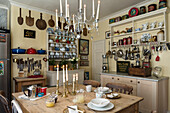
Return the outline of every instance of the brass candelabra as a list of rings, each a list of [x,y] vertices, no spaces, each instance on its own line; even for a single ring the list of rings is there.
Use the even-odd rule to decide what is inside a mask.
[[[66,83],[67,90],[66,88],[66,94],[70,94],[69,90],[68,89],[68,80]]]
[[[56,90],[56,94],[59,95],[61,95],[61,92],[59,92],[59,80],[57,80]]]
[[[65,81],[64,83],[63,81],[63,93],[62,97],[66,98],[67,97],[68,97],[66,93]]]
[[[75,88],[75,81],[73,81],[73,87],[71,95],[72,93],[72,95],[76,95]]]

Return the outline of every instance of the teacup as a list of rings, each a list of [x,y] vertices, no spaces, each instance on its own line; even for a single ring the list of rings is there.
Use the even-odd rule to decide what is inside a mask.
[[[50,41],[48,42],[53,43],[53,40],[51,39],[48,40]]]
[[[54,52],[50,52],[50,55],[54,55]]]
[[[102,98],[103,96],[103,92],[96,92],[96,98]]]
[[[164,22],[159,22],[158,24],[158,28],[162,28],[164,24]]]
[[[86,91],[89,92],[93,91],[92,90],[92,85],[87,85],[86,87]]]
[[[54,47],[54,44],[50,44],[51,47]]]

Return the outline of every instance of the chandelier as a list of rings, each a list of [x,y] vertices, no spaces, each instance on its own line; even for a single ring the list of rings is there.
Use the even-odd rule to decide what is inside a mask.
[[[70,16],[70,10],[69,5],[67,1],[68,0],[65,0],[65,14],[64,16],[63,11],[62,0],[60,0],[60,12],[58,15],[58,9],[56,9],[56,32],[61,31],[61,29],[58,24],[58,17],[67,23],[67,26],[65,26],[65,30],[66,28],[68,32],[69,31],[73,34],[75,38],[80,39],[81,37],[81,33],[83,32],[83,28],[86,27],[89,31],[93,29],[97,29],[95,30],[98,31],[99,26],[98,22],[99,24],[99,18],[100,4],[100,0],[98,0],[97,12],[95,15],[95,5],[94,0],[92,0],[92,14],[89,20],[87,19],[86,14],[87,16],[86,8],[86,4],[84,4],[84,10],[82,9],[83,5],[82,0],[78,0],[78,10],[77,14],[72,14],[74,15]],[[63,32],[65,32],[64,30]]]

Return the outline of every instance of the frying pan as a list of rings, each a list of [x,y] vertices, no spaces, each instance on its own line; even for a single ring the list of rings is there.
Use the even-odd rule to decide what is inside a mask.
[[[29,16],[26,16],[26,24],[29,26],[33,26],[34,24],[34,18],[31,17],[31,10],[29,10]]]
[[[37,28],[41,30],[45,30],[47,26],[46,21],[42,19],[42,13],[40,13],[40,19],[37,19],[36,24]]]
[[[22,25],[24,20],[23,19],[21,16],[21,7],[19,11],[20,15],[18,18],[18,24],[21,25]]]
[[[53,19],[53,16],[51,14],[51,18],[48,22],[48,23],[50,27],[54,27],[55,25],[55,23]]]

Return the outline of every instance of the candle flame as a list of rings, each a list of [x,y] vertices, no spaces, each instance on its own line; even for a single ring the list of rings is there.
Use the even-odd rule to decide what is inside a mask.
[[[98,4],[100,4],[100,0],[98,0]]]
[[[86,4],[84,4],[84,8],[86,8]]]
[[[58,13],[58,9],[56,9],[56,13]]]
[[[59,68],[59,65],[57,63],[57,68]]]

